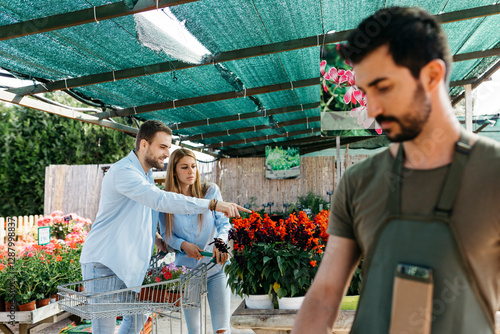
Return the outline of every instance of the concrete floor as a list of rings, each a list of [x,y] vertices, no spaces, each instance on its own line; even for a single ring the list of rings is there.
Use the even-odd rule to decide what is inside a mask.
[[[168,318],[159,318],[157,325],[156,333],[167,334],[176,334],[181,333],[179,326],[179,320],[174,320],[171,324]],[[72,321],[68,319],[64,319],[59,322],[52,325],[40,331],[35,332],[37,333],[44,334],[57,334]],[[231,315],[238,306],[239,306],[242,300],[240,297],[233,295],[231,299]],[[254,334],[253,330],[249,330],[237,329],[231,328],[231,333],[236,334]],[[207,306],[208,311],[207,318],[207,334],[213,334],[211,326],[211,320],[209,310]],[[14,333],[19,334],[19,325],[15,326],[8,326]],[[187,334],[187,329],[184,323],[182,333]]]

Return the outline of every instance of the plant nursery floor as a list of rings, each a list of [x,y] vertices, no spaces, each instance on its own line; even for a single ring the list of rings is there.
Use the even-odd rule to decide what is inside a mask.
[[[180,333],[178,321],[174,321],[172,325],[172,330],[170,330],[170,324],[167,318],[161,318],[158,322],[158,333],[164,334],[175,334]],[[60,332],[66,326],[72,322],[68,319],[64,319],[59,322],[52,325],[42,330],[35,332],[42,334],[56,334]],[[242,300],[240,297],[233,295],[231,299],[231,315],[237,307],[238,307]],[[252,330],[246,329],[239,329],[231,328],[231,334],[255,334]],[[209,310],[208,309],[207,325],[208,323],[207,334],[213,334],[211,326],[211,322]],[[19,333],[19,325],[13,326],[7,325],[15,334]],[[184,324],[183,333],[187,333],[187,329]]]

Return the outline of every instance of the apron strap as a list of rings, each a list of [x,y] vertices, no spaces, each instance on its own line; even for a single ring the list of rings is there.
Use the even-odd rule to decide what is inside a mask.
[[[460,134],[460,138],[455,145],[455,149],[452,162],[447,174],[439,195],[437,204],[434,209],[434,214],[439,217],[443,218],[447,218],[451,216],[454,202],[457,193],[460,186],[461,180],[470,152],[472,148],[469,143],[469,136],[466,131],[461,129]],[[401,215],[401,184],[404,177],[404,165],[405,155],[402,142],[400,143],[397,155],[393,164],[390,180],[390,191],[388,205],[388,211],[390,215]]]
[[[466,131],[461,130],[460,139],[455,145],[455,150],[454,152],[453,161],[447,174],[436,206],[434,210],[435,215],[442,218],[448,218],[452,215],[453,205],[461,183],[462,176],[472,148],[469,142],[469,136]]]
[[[400,143],[398,151],[393,164],[391,174],[389,178],[390,188],[389,198],[388,205],[388,211],[389,215],[400,215],[401,207],[400,199],[401,197],[401,185],[403,177],[403,170],[405,155],[402,142]]]

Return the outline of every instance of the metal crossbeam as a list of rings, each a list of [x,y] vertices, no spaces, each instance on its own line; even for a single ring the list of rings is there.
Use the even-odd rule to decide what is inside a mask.
[[[77,11],[60,14],[12,24],[0,27],[0,41],[51,31],[79,25],[111,19],[132,14],[135,14],[159,8],[164,8],[197,1],[199,0],[158,0],[156,7],[156,1],[146,0],[139,0],[133,8],[126,6],[123,1],[105,5],[83,9]]]
[[[498,60],[491,68],[484,73],[472,83],[464,83],[467,84],[471,84],[472,89],[474,89],[478,87],[481,83],[485,81],[491,76],[498,70],[500,69],[500,60]],[[462,93],[454,97],[451,102],[453,107],[454,106],[461,100],[465,97],[465,92],[462,92]]]
[[[184,139],[191,141],[220,137],[237,134],[249,132],[254,132],[269,129],[273,129],[273,127],[269,125],[256,125],[258,126],[253,126],[241,128],[230,129],[223,131],[214,132],[201,135],[194,135],[186,137]],[[292,120],[280,122],[278,124],[280,128],[287,126],[297,125],[307,123],[318,122],[322,121],[320,116],[315,117],[303,118]]]
[[[474,59],[483,58],[500,55],[500,48],[494,48],[482,51],[477,51],[459,54],[453,56],[453,61],[456,62],[464,61]]]
[[[67,108],[50,104],[30,97],[21,97],[9,92],[0,90],[0,101],[7,102],[26,107],[35,109],[54,114],[64,117],[98,125],[109,128],[136,135],[139,129],[107,120],[98,119],[100,118],[86,114]]]
[[[208,147],[213,148],[219,148],[236,145],[242,144],[246,144],[254,142],[262,141],[266,141],[279,138],[287,138],[287,133],[283,134],[267,135],[238,140],[225,142],[208,145]],[[313,134],[319,132],[321,132],[321,128],[312,128],[290,132],[288,134],[289,137],[306,134]]]
[[[246,89],[246,92],[242,91],[239,92],[233,91],[184,99],[157,103],[110,111],[94,114],[100,118],[107,118],[112,117],[133,115],[152,111],[170,109],[212,102],[244,97],[245,95],[250,96],[274,92],[312,86],[320,84],[319,77],[314,78],[271,85]]]
[[[208,120],[210,125],[216,124],[235,121],[239,121],[253,118],[262,117],[264,116],[264,111],[256,111],[258,112],[245,113],[228,116],[217,117],[213,118],[209,118]],[[285,113],[295,112],[303,110],[307,110],[317,108],[320,106],[320,102],[315,102],[302,105],[297,105],[285,107],[271,109],[265,110],[265,115],[268,116]],[[206,125],[208,119],[203,119],[201,120],[192,121],[180,123],[173,123],[168,125],[174,130],[177,130],[194,127]]]

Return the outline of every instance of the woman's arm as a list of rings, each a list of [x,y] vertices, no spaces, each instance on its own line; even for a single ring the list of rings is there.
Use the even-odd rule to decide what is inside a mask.
[[[229,220],[224,214],[219,212],[215,212],[213,216],[209,213],[208,219],[212,219],[217,231],[217,238],[221,240],[226,244],[228,240],[228,233],[231,227]],[[215,198],[219,201],[223,201],[219,188],[216,184],[212,184],[208,190],[206,196],[207,199],[211,199]],[[216,258],[218,264],[223,264],[227,261],[228,257],[227,253],[220,252],[214,245],[213,250],[214,258]]]

